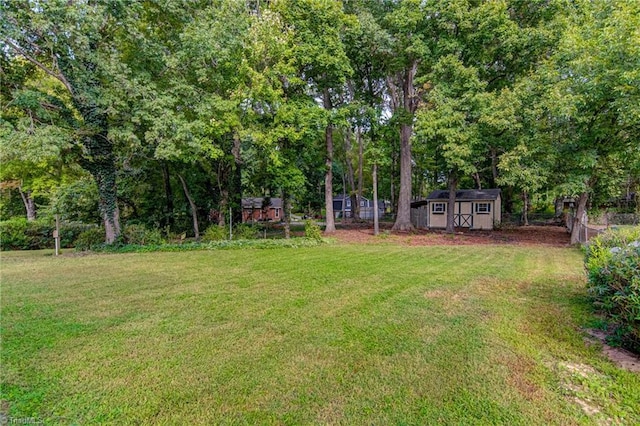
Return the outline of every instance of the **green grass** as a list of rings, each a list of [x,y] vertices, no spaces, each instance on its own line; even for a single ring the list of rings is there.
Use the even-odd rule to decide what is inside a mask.
[[[326,245],[312,248],[97,255],[54,257],[48,252],[2,253],[2,397],[12,419],[37,419],[56,424],[134,423],[151,424],[552,424],[640,423],[640,376],[620,370],[603,358],[596,346],[586,346],[579,328],[593,320],[585,296],[581,253],[577,250],[502,246],[403,247],[390,245]],[[599,411],[588,415],[581,406]]]

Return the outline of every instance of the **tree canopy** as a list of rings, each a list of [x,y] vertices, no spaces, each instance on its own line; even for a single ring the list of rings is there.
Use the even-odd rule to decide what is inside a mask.
[[[121,221],[199,235],[199,223],[223,224],[241,219],[242,197],[280,197],[290,209],[327,218],[327,232],[334,230],[333,194],[347,193],[356,205],[379,184],[379,196],[390,202],[396,230],[410,230],[409,203],[436,188],[502,187],[507,211],[522,203],[525,215],[529,201],[539,194],[579,197],[582,210],[625,193],[637,192],[640,179],[640,4],[634,0],[468,1],[273,0],[264,2],[239,0],[130,1],[0,0],[0,135],[2,168],[0,176],[3,203],[19,195],[30,220],[38,209],[48,209],[91,176],[98,193],[96,209],[104,226],[107,242],[115,242],[122,230]]]

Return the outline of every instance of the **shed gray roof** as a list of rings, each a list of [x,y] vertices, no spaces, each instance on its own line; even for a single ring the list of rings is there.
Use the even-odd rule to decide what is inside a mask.
[[[501,190],[499,189],[493,189],[475,190],[465,189],[456,191],[456,200],[463,201],[488,200],[496,200],[500,196]],[[449,190],[436,190],[429,194],[427,198],[429,200],[445,200],[449,198]]]
[[[245,209],[262,209],[264,197],[253,197],[249,198],[242,198],[242,207]],[[274,197],[270,198],[266,197],[270,200],[269,208],[282,208],[282,199]]]

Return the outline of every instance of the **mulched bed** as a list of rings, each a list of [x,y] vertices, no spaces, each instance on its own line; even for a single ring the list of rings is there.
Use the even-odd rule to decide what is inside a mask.
[[[555,247],[570,247],[570,236],[565,227],[557,226],[535,226],[505,227],[499,230],[490,231],[468,230],[459,229],[454,235],[440,231],[418,230],[411,232],[395,232],[390,230],[391,224],[382,224],[381,229],[381,235],[374,237],[372,224],[352,223],[350,224],[337,224],[338,230],[331,236],[343,243],[363,243],[370,244],[374,243],[393,242],[414,246],[443,245],[468,245],[491,244],[548,246]]]

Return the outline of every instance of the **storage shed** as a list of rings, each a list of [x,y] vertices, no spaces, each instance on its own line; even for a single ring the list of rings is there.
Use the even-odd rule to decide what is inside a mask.
[[[454,215],[455,227],[490,230],[494,228],[494,224],[499,224],[501,220],[501,189],[487,189],[483,190],[457,190]],[[446,228],[449,191],[445,190],[435,190],[425,200],[412,203],[411,214],[413,225],[418,228],[428,228],[433,229]]]

